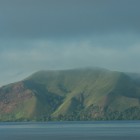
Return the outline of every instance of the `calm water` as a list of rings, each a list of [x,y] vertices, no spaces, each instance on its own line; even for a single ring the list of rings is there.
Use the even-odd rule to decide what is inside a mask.
[[[140,121],[96,121],[94,122],[59,122],[39,123],[0,123],[0,140],[140,140]]]

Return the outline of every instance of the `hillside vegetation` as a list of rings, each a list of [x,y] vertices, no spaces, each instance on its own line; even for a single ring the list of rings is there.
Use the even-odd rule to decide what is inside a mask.
[[[136,78],[136,73],[134,79],[131,73],[131,75],[120,72],[105,70],[106,69],[90,68],[83,69],[61,70],[40,71],[31,75],[31,76],[19,82],[7,85],[0,88],[0,121],[37,121],[60,120],[117,120],[140,119],[140,82],[139,78]]]

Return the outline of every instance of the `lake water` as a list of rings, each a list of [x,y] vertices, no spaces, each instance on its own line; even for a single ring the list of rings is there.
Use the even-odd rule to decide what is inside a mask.
[[[29,123],[31,122],[23,123],[0,123],[0,140],[140,140],[140,121],[95,121],[89,122],[91,121],[83,122],[57,122],[37,123]]]

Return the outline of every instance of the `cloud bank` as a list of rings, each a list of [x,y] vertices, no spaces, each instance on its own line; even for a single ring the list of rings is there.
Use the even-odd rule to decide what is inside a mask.
[[[103,34],[117,32],[121,33],[122,32],[129,32],[140,33],[140,21],[139,14],[140,10],[139,9],[140,1],[138,0],[85,0],[70,0],[72,1],[66,0],[30,0],[0,0],[0,24],[1,22],[0,29],[0,37],[3,38],[62,38],[74,38],[80,36],[88,36],[94,34]]]
[[[132,72],[139,72],[140,67],[139,64],[139,58],[140,46],[139,48],[140,42],[136,41],[134,44],[127,47],[121,48],[123,47],[117,48],[118,47],[105,46],[104,44],[98,43],[94,43],[94,40],[85,40],[65,42],[59,41],[54,42],[50,41],[37,40],[35,41],[28,41],[23,45],[29,46],[29,47],[25,49],[17,48],[12,48],[7,51],[7,49],[2,49],[4,50],[0,52],[0,60],[2,64],[1,71],[6,74],[4,75],[6,76],[2,78],[8,77],[6,73],[10,73],[12,75],[19,75],[19,78],[25,78],[25,76],[39,70],[54,69],[68,69],[82,67],[90,67],[88,66],[97,67],[103,67],[108,69],[121,71]]]
[[[140,13],[140,0],[58,0],[0,0],[0,65],[1,63],[0,72],[0,86],[12,82],[20,80],[36,71],[44,69],[66,69],[80,67],[102,67],[113,70],[133,72],[140,72],[139,62],[140,58],[139,51],[140,53],[140,19],[139,17]]]

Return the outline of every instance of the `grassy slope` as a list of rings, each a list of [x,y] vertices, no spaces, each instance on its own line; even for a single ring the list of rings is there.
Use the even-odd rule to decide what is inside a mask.
[[[4,96],[3,95],[3,90],[7,92],[4,93],[8,93],[8,96],[12,95],[14,99],[17,94],[28,95],[29,90],[32,96],[26,98],[17,104],[16,107],[13,107],[12,113],[8,113],[15,119],[32,119],[30,120],[46,117],[52,115],[53,117],[57,117],[60,115],[66,115],[72,112],[77,111],[88,110],[91,106],[95,107],[97,106],[102,109],[108,108],[114,111],[124,111],[129,108],[137,106],[139,107],[140,89],[138,85],[128,76],[123,73],[119,72],[114,72],[102,69],[76,69],[72,70],[50,71],[41,71],[34,74],[20,82],[24,85],[18,88],[23,90],[20,90],[15,94],[14,86],[18,86],[18,83],[6,86],[0,90],[0,95]],[[4,118],[9,118],[8,114],[2,115],[1,120],[4,120]],[[13,102],[20,99],[21,101],[21,97],[13,101]],[[10,91],[12,87],[13,92]],[[12,100],[11,103],[12,105]]]
[[[139,92],[139,87],[137,87],[131,79],[123,73],[119,72],[112,72],[107,70],[101,69],[75,69],[77,70],[55,71],[42,71],[35,74],[30,77],[29,79],[35,81],[44,85],[48,91],[61,96],[64,98],[63,103],[54,111],[52,116],[56,117],[60,115],[61,114],[65,115],[69,113],[70,112],[74,111],[79,107],[80,103],[83,107],[85,109],[92,105],[97,106],[99,106],[103,108],[107,106],[111,108],[111,109],[122,110],[122,111],[132,106],[138,106],[139,104],[139,98],[138,100]]]

